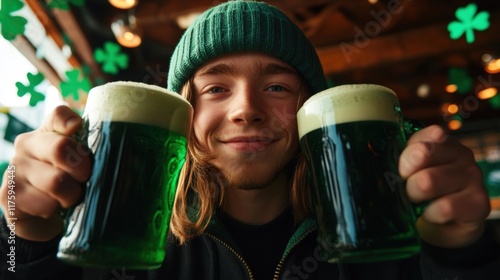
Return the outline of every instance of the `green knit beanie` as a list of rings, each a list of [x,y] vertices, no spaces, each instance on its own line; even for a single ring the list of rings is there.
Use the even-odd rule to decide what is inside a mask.
[[[196,19],[194,23],[185,31],[172,55],[168,75],[168,89],[179,93],[183,86],[199,67],[208,61],[221,55],[244,51],[259,51],[281,59],[296,69],[307,82],[312,93],[316,93],[326,88],[326,82],[320,61],[313,46],[303,33],[285,14],[276,8],[262,2],[248,1],[230,1],[214,7],[206,11]]]

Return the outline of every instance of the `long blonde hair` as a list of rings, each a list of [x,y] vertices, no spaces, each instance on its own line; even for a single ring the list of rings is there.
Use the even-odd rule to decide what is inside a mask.
[[[179,179],[178,188],[170,225],[170,229],[177,238],[181,245],[190,239],[204,232],[208,225],[216,208],[221,206],[224,198],[224,178],[216,167],[209,163],[211,159],[196,140],[192,132],[188,144],[188,151],[186,161]],[[293,172],[290,181],[290,186],[289,199],[293,214],[294,220],[296,224],[312,214],[312,205],[310,193],[307,183],[307,173],[305,159],[300,152],[288,166]],[[181,94],[195,106],[192,99],[194,90],[193,85],[193,81],[191,78],[182,89]],[[297,108],[310,96],[310,92],[306,86],[300,88],[300,95]]]

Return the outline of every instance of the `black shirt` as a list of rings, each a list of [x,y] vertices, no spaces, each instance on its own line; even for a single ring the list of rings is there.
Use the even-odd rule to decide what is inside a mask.
[[[248,225],[240,222],[222,213],[221,218],[222,222],[231,234],[242,253],[245,260],[249,265],[255,279],[273,279],[274,273],[286,247],[287,243],[294,231],[293,217],[290,209],[287,209],[271,222],[263,225]]]

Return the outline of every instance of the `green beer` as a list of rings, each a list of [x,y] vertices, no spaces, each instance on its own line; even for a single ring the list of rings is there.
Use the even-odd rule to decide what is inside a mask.
[[[86,143],[92,152],[93,158],[92,174],[86,185],[84,201],[73,209],[68,219],[66,232],[60,242],[58,258],[73,264],[84,266],[109,267],[139,269],[151,269],[160,267],[165,255],[166,236],[174,201],[179,174],[185,160],[188,135],[192,116],[192,107],[178,95],[158,87],[128,82],[114,82],[91,90],[84,113]]]
[[[377,85],[345,85],[326,90],[311,97],[298,112],[298,122],[301,148],[306,156],[313,186],[312,191],[319,228],[319,243],[328,256],[330,261],[355,262],[379,261],[403,258],[417,253],[420,247],[415,227],[416,218],[411,204],[407,198],[404,183],[398,175],[398,161],[406,142],[400,108],[395,93],[388,89]]]

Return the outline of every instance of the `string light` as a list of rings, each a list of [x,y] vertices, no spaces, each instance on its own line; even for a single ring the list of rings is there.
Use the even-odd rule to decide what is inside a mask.
[[[120,9],[128,9],[132,8],[136,6],[138,2],[137,0],[109,0],[109,3],[113,6]]]
[[[451,120],[448,124],[448,128],[451,130],[457,130],[461,128],[462,126],[462,122],[459,120]]]
[[[454,93],[456,92],[458,88],[457,85],[453,84],[448,84],[450,85],[447,85],[445,89],[446,91],[446,92],[450,93]]]
[[[455,114],[457,113],[459,108],[458,107],[456,104],[451,104],[447,106],[447,112],[451,114]]]
[[[484,99],[489,99],[493,97],[497,94],[498,91],[497,88],[493,87],[489,87],[489,88],[484,89],[478,92],[477,95],[478,98],[481,99],[486,100]]]
[[[485,71],[491,74],[499,73],[500,71],[500,59],[493,59],[486,64]]]
[[[116,20],[112,23],[111,28],[115,36],[118,43],[123,46],[129,48],[133,48],[137,47],[142,43],[142,39],[136,27],[135,20],[135,16],[131,15],[125,18]]]

